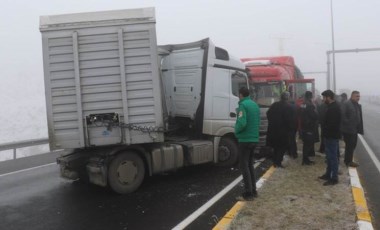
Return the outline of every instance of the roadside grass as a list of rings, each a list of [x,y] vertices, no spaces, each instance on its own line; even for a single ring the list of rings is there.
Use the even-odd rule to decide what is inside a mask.
[[[315,229],[358,229],[356,222],[356,218],[355,205],[353,200],[347,167],[342,163],[340,163],[339,170],[341,173],[338,184],[333,186],[323,186],[323,180],[317,178],[324,174],[326,166],[325,161],[325,156],[318,153],[314,160],[316,164],[311,166],[301,166],[301,155],[296,159],[292,159],[285,157],[284,163],[285,169],[276,169],[272,176],[266,181],[260,190],[258,190],[259,197],[251,202],[246,202],[246,204],[232,222],[229,228],[233,230],[258,229],[290,229],[294,230]]]

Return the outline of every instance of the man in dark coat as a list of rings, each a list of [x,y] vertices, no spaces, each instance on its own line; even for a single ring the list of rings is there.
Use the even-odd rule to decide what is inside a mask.
[[[315,163],[308,158],[312,156],[315,156],[314,143],[319,141],[318,128],[318,114],[315,106],[312,101],[312,92],[306,90],[304,97],[304,101],[301,106],[301,134],[303,142],[303,154],[302,165],[311,165]]]
[[[334,99],[335,95],[331,90],[327,90],[322,93],[324,102],[327,104],[327,109],[322,122],[322,126],[325,143],[325,149],[327,164],[326,170],[325,174],[318,178],[322,179],[327,181],[322,185],[334,185],[338,183],[338,173],[339,165],[337,153],[337,150],[339,146],[340,132],[340,128],[341,114],[340,108]]]
[[[292,109],[292,112],[291,116],[293,121],[293,125],[291,126],[291,130],[289,136],[288,134],[289,143],[288,150],[287,150],[290,157],[294,158],[294,159],[298,157],[297,149],[296,136],[298,129],[298,118],[297,114],[298,110],[297,106],[294,101],[289,101],[289,103]]]
[[[348,100],[341,105],[342,120],[341,121],[341,129],[343,137],[345,144],[345,154],[344,161],[347,166],[356,167],[360,165],[353,161],[353,153],[357,143],[357,138],[358,134],[363,134],[363,126],[362,111],[361,106],[358,102],[360,99],[360,93],[357,91],[353,91],[350,100]]]
[[[281,95],[281,100],[272,104],[267,112],[268,123],[267,138],[267,146],[273,147],[274,154],[273,159],[273,163],[274,167],[283,167],[282,162],[285,151],[289,148],[289,141],[288,137],[293,128],[292,126],[294,122],[292,114],[292,108],[288,102],[289,98],[289,93],[284,91]]]
[[[324,117],[327,109],[327,104],[322,101],[321,103],[317,105],[317,110],[319,118],[319,123],[321,132],[320,133],[320,141],[319,152],[324,154],[325,150],[323,134],[322,123],[324,121]]]

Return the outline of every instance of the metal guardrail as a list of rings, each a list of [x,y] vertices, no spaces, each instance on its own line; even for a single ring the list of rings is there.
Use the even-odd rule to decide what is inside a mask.
[[[13,159],[16,159],[17,157],[17,149],[27,147],[35,146],[40,145],[47,144],[49,143],[49,139],[48,138],[45,138],[41,139],[35,139],[23,141],[6,143],[0,145],[0,151],[11,150],[12,148],[13,152]]]

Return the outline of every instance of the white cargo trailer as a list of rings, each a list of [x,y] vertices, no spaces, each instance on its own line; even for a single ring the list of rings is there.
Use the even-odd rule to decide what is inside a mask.
[[[40,29],[42,36],[46,97],[49,137],[51,149],[69,149],[70,153],[58,158],[62,176],[71,179],[85,178],[96,185],[109,186],[118,193],[128,193],[137,189],[146,175],[151,175],[191,165],[212,162],[228,165],[236,163],[237,157],[237,144],[233,132],[233,128],[236,117],[235,111],[238,101],[238,91],[241,86],[247,86],[247,79],[244,66],[239,59],[230,56],[227,51],[214,45],[209,39],[183,44],[158,46],[156,40],[154,8],[123,10],[48,16],[40,17]]]

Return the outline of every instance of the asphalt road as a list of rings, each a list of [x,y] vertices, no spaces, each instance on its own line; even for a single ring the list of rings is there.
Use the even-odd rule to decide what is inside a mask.
[[[380,169],[376,167],[369,155],[359,151],[355,151],[354,157],[361,165],[357,168],[362,185],[364,189],[367,200],[367,204],[372,216],[372,221],[375,229],[380,229],[380,196],[379,198],[380,190]],[[363,110],[364,130],[364,138],[373,152],[376,158],[380,161],[380,106],[370,104],[362,103]]]
[[[3,171],[0,177],[0,229],[15,230],[68,229],[72,230],[81,229],[123,229],[170,229],[177,225],[240,175],[238,169],[221,167],[210,164],[186,168],[170,174],[155,176],[146,180],[137,192],[127,195],[117,195],[108,189],[88,184],[84,184],[78,181],[74,182],[65,180],[59,177],[58,165],[49,164],[30,170],[7,174]],[[236,202],[235,198],[240,192],[240,184],[193,222],[187,229],[211,229],[232,206]],[[258,178],[269,165],[265,162],[257,168]]]
[[[54,164],[55,154],[49,154],[12,161],[0,163],[0,229],[14,230],[67,229],[73,230],[80,229],[171,229],[195,211],[240,175],[238,169],[220,167],[210,164],[186,168],[173,173],[148,178],[137,192],[127,195],[117,195],[107,189],[92,185],[64,180],[59,177],[58,166]],[[369,156],[356,151],[355,157],[360,164],[358,170],[372,216],[374,229],[380,229],[380,172]],[[186,228],[189,229],[211,229],[236,202],[235,197],[240,194],[241,187],[237,186]],[[369,105],[364,103],[363,108],[365,131],[364,137],[378,159],[380,159],[380,129],[378,129],[380,122],[380,106]],[[257,170],[257,179],[269,166],[269,162],[264,162]],[[31,170],[8,173],[31,167],[37,167]]]

